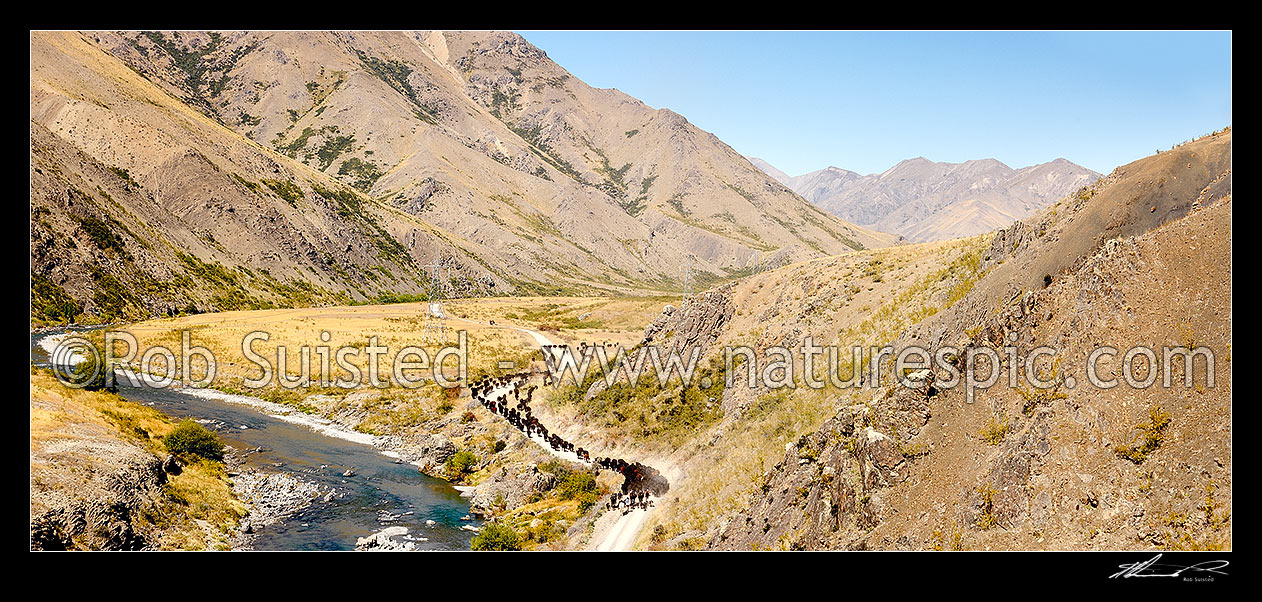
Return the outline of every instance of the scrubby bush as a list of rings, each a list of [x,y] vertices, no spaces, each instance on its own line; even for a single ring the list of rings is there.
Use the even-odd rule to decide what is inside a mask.
[[[93,391],[106,390],[112,392],[117,392],[117,386],[113,379],[107,378],[106,370],[99,358],[103,357],[103,351],[98,347],[95,353],[87,353],[83,355],[83,360],[72,368],[72,374],[71,381],[81,386],[84,390]]]
[[[1136,429],[1140,431],[1139,444],[1130,446],[1120,445],[1114,447],[1117,455],[1136,464],[1141,464],[1147,457],[1158,449],[1164,441],[1164,432],[1171,421],[1171,415],[1159,406],[1153,405],[1150,409],[1149,415],[1150,419],[1148,423],[1136,425]]]
[[[471,549],[477,551],[516,551],[521,549],[520,538],[514,529],[510,527],[497,522],[486,523],[471,542]]]
[[[263,179],[262,183],[283,199],[293,206],[297,206],[297,201],[304,198],[301,188],[292,182],[280,180],[273,180]]]
[[[123,239],[113,230],[111,223],[92,216],[72,216],[81,226],[89,237],[98,248],[107,251],[113,251],[117,253],[125,253]]]
[[[466,450],[462,450],[448,458],[444,464],[447,475],[451,478],[456,479],[462,477],[472,471],[478,460],[476,455]]]
[[[590,473],[575,471],[566,475],[557,488],[559,496],[564,500],[578,499],[580,512],[585,512],[599,500],[599,496],[595,476]]]
[[[1011,429],[1012,425],[1006,418],[998,415],[992,415],[989,421],[979,433],[981,439],[987,444],[993,446],[997,445],[1002,442]]]
[[[169,452],[183,459],[193,459],[197,458],[220,461],[224,458],[224,445],[215,434],[193,420],[186,419],[178,424],[175,429],[163,438],[164,445]]]

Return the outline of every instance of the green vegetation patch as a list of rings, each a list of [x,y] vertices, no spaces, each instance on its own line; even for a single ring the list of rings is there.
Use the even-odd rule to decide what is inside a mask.
[[[1138,444],[1127,446],[1120,445],[1115,448],[1117,455],[1136,464],[1141,464],[1147,457],[1158,449],[1164,441],[1164,432],[1171,421],[1171,415],[1159,406],[1153,405],[1149,411],[1149,421],[1138,425],[1134,428],[1140,431]]]
[[[683,204],[685,193],[677,192],[670,197],[666,202],[682,217],[688,217],[690,213]]]
[[[471,452],[466,450],[461,450],[451,456],[444,464],[445,473],[450,480],[458,481],[462,479],[473,471],[479,461],[477,456]]]
[[[169,55],[175,66],[186,74],[186,84],[192,91],[198,91],[204,80],[208,67],[204,58],[217,49],[222,41],[221,35],[215,32],[209,33],[210,39],[209,43],[199,50],[192,49],[186,50],[178,44],[178,40],[168,40],[162,33],[154,31],[147,31],[142,34]]]
[[[351,186],[363,192],[368,192],[383,174],[380,168],[372,162],[362,160],[356,157],[352,157],[342,162],[337,173],[344,176],[352,176]]]
[[[437,111],[423,103],[414,87],[410,84],[410,77],[412,73],[412,67],[403,61],[392,59],[385,60],[368,55],[356,49],[355,53],[368,72],[379,78],[405,97],[416,106],[419,110],[414,113],[417,117],[430,124],[436,124]]]
[[[526,128],[505,123],[508,128],[531,145],[533,152],[542,159],[567,176],[584,185],[590,185],[574,167],[568,162],[556,155],[555,151],[542,139],[542,128],[538,125]],[[546,171],[541,175],[537,170],[536,175],[546,176]]]
[[[261,182],[276,194],[292,206],[297,207],[297,201],[303,199],[304,195],[300,187],[294,182],[278,180],[263,179]]]
[[[127,169],[116,167],[110,167],[109,169],[117,176],[133,188],[140,188],[139,182],[135,181]]]
[[[477,551],[514,551],[521,550],[521,539],[515,530],[510,527],[499,522],[490,522],[485,524],[471,542],[471,549]]]
[[[673,376],[670,382],[659,384],[647,352],[643,358],[644,370],[634,383],[627,382],[625,372],[619,375],[618,380],[589,399],[584,399],[586,393],[597,380],[604,378],[605,372],[597,363],[589,370],[583,383],[578,386],[568,385],[557,392],[552,399],[560,405],[574,406],[583,416],[607,428],[617,428],[644,440],[659,441],[670,444],[677,444],[713,425],[723,416],[720,405],[727,372],[720,358],[714,357],[709,362],[698,365],[690,386],[684,386]],[[629,361],[634,364],[638,351],[634,348],[628,351]],[[610,358],[610,370],[615,370],[614,359]]]
[[[186,419],[181,422],[169,433],[163,439],[163,444],[170,453],[184,460],[189,461],[196,459],[202,459],[214,461],[222,461],[224,454],[224,445],[216,435],[198,423],[190,419]]]
[[[329,167],[339,156],[353,150],[355,140],[353,136],[341,135],[337,126],[328,125],[314,131],[311,127],[305,127],[298,137],[289,143],[284,145],[277,144],[277,150],[293,158],[300,158],[305,162],[309,162],[314,159],[318,162],[319,169],[323,171]],[[308,148],[312,136],[319,136],[322,140],[320,147],[313,149]]]
[[[92,277],[96,290],[93,295],[93,301],[96,305],[100,314],[100,318],[107,322],[118,321],[130,315],[129,308],[141,305],[130,288],[126,287],[113,275],[98,268],[93,267]]]
[[[39,321],[46,323],[65,324],[73,323],[83,310],[82,304],[76,300],[63,288],[42,275],[34,274],[31,278],[31,289],[32,317]]]
[[[557,488],[558,496],[563,500],[577,500],[579,504],[579,512],[585,512],[597,503],[600,498],[595,475],[586,471],[569,471],[561,480]]]

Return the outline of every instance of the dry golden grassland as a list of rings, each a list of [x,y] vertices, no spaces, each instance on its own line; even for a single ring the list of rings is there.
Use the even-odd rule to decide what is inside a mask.
[[[333,386],[322,386],[320,362],[316,346],[366,348],[374,336],[378,345],[389,348],[380,358],[379,371],[385,384],[397,352],[407,346],[423,347],[432,359],[441,347],[436,343],[424,344],[426,303],[227,312],[151,320],[121,328],[135,336],[142,351],[159,344],[179,355],[182,332],[188,330],[191,344],[208,348],[218,361],[214,388],[249,394],[311,410],[302,400],[310,394],[345,396],[348,390]],[[467,332],[469,378],[524,369],[540,358],[535,340],[508,325],[540,330],[556,343],[602,342],[633,343],[668,300],[661,298],[579,298],[498,298],[455,300],[446,303],[447,344],[454,347],[458,329]],[[302,345],[310,348],[312,386],[290,390],[274,385],[260,391],[246,391],[242,379],[259,377],[262,370],[245,356],[240,343],[253,331],[268,332],[269,340],[255,340],[251,348],[279,369],[278,346],[286,347],[286,372],[292,379],[300,376]],[[395,387],[382,391],[382,397],[439,398],[443,392],[427,377],[425,386],[415,391]],[[362,351],[347,358],[366,375],[358,390],[368,390],[367,374],[369,359]],[[456,377],[456,362],[448,358],[443,368],[445,376]],[[331,367],[330,381],[348,377],[335,363]],[[203,374],[199,359],[192,362],[193,381]],[[500,361],[513,361],[513,369],[500,369]],[[159,372],[165,367],[161,359],[154,366]],[[320,336],[327,332],[327,343]]]

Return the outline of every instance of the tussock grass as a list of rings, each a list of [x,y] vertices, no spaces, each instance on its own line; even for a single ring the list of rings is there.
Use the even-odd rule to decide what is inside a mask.
[[[1152,405],[1149,410],[1149,422],[1139,424],[1133,427],[1141,432],[1137,437],[1138,441],[1132,445],[1119,445],[1114,448],[1117,455],[1136,464],[1140,464],[1146,460],[1148,456],[1157,450],[1165,440],[1165,430],[1171,422],[1171,415],[1158,405]]]

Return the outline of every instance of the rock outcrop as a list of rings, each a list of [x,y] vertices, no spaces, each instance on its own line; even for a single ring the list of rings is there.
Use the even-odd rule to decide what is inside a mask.
[[[31,550],[95,549],[106,550],[137,550],[150,547],[155,537],[151,527],[139,525],[140,515],[153,505],[167,479],[161,461],[140,449],[136,448],[120,457],[102,458],[122,465],[100,477],[93,477],[73,491],[61,491],[51,495],[39,495],[39,504],[49,506],[47,510],[31,517]]]
[[[399,526],[389,526],[367,537],[357,539],[355,551],[412,551],[417,549],[416,543],[402,539],[409,531],[407,527]]]

